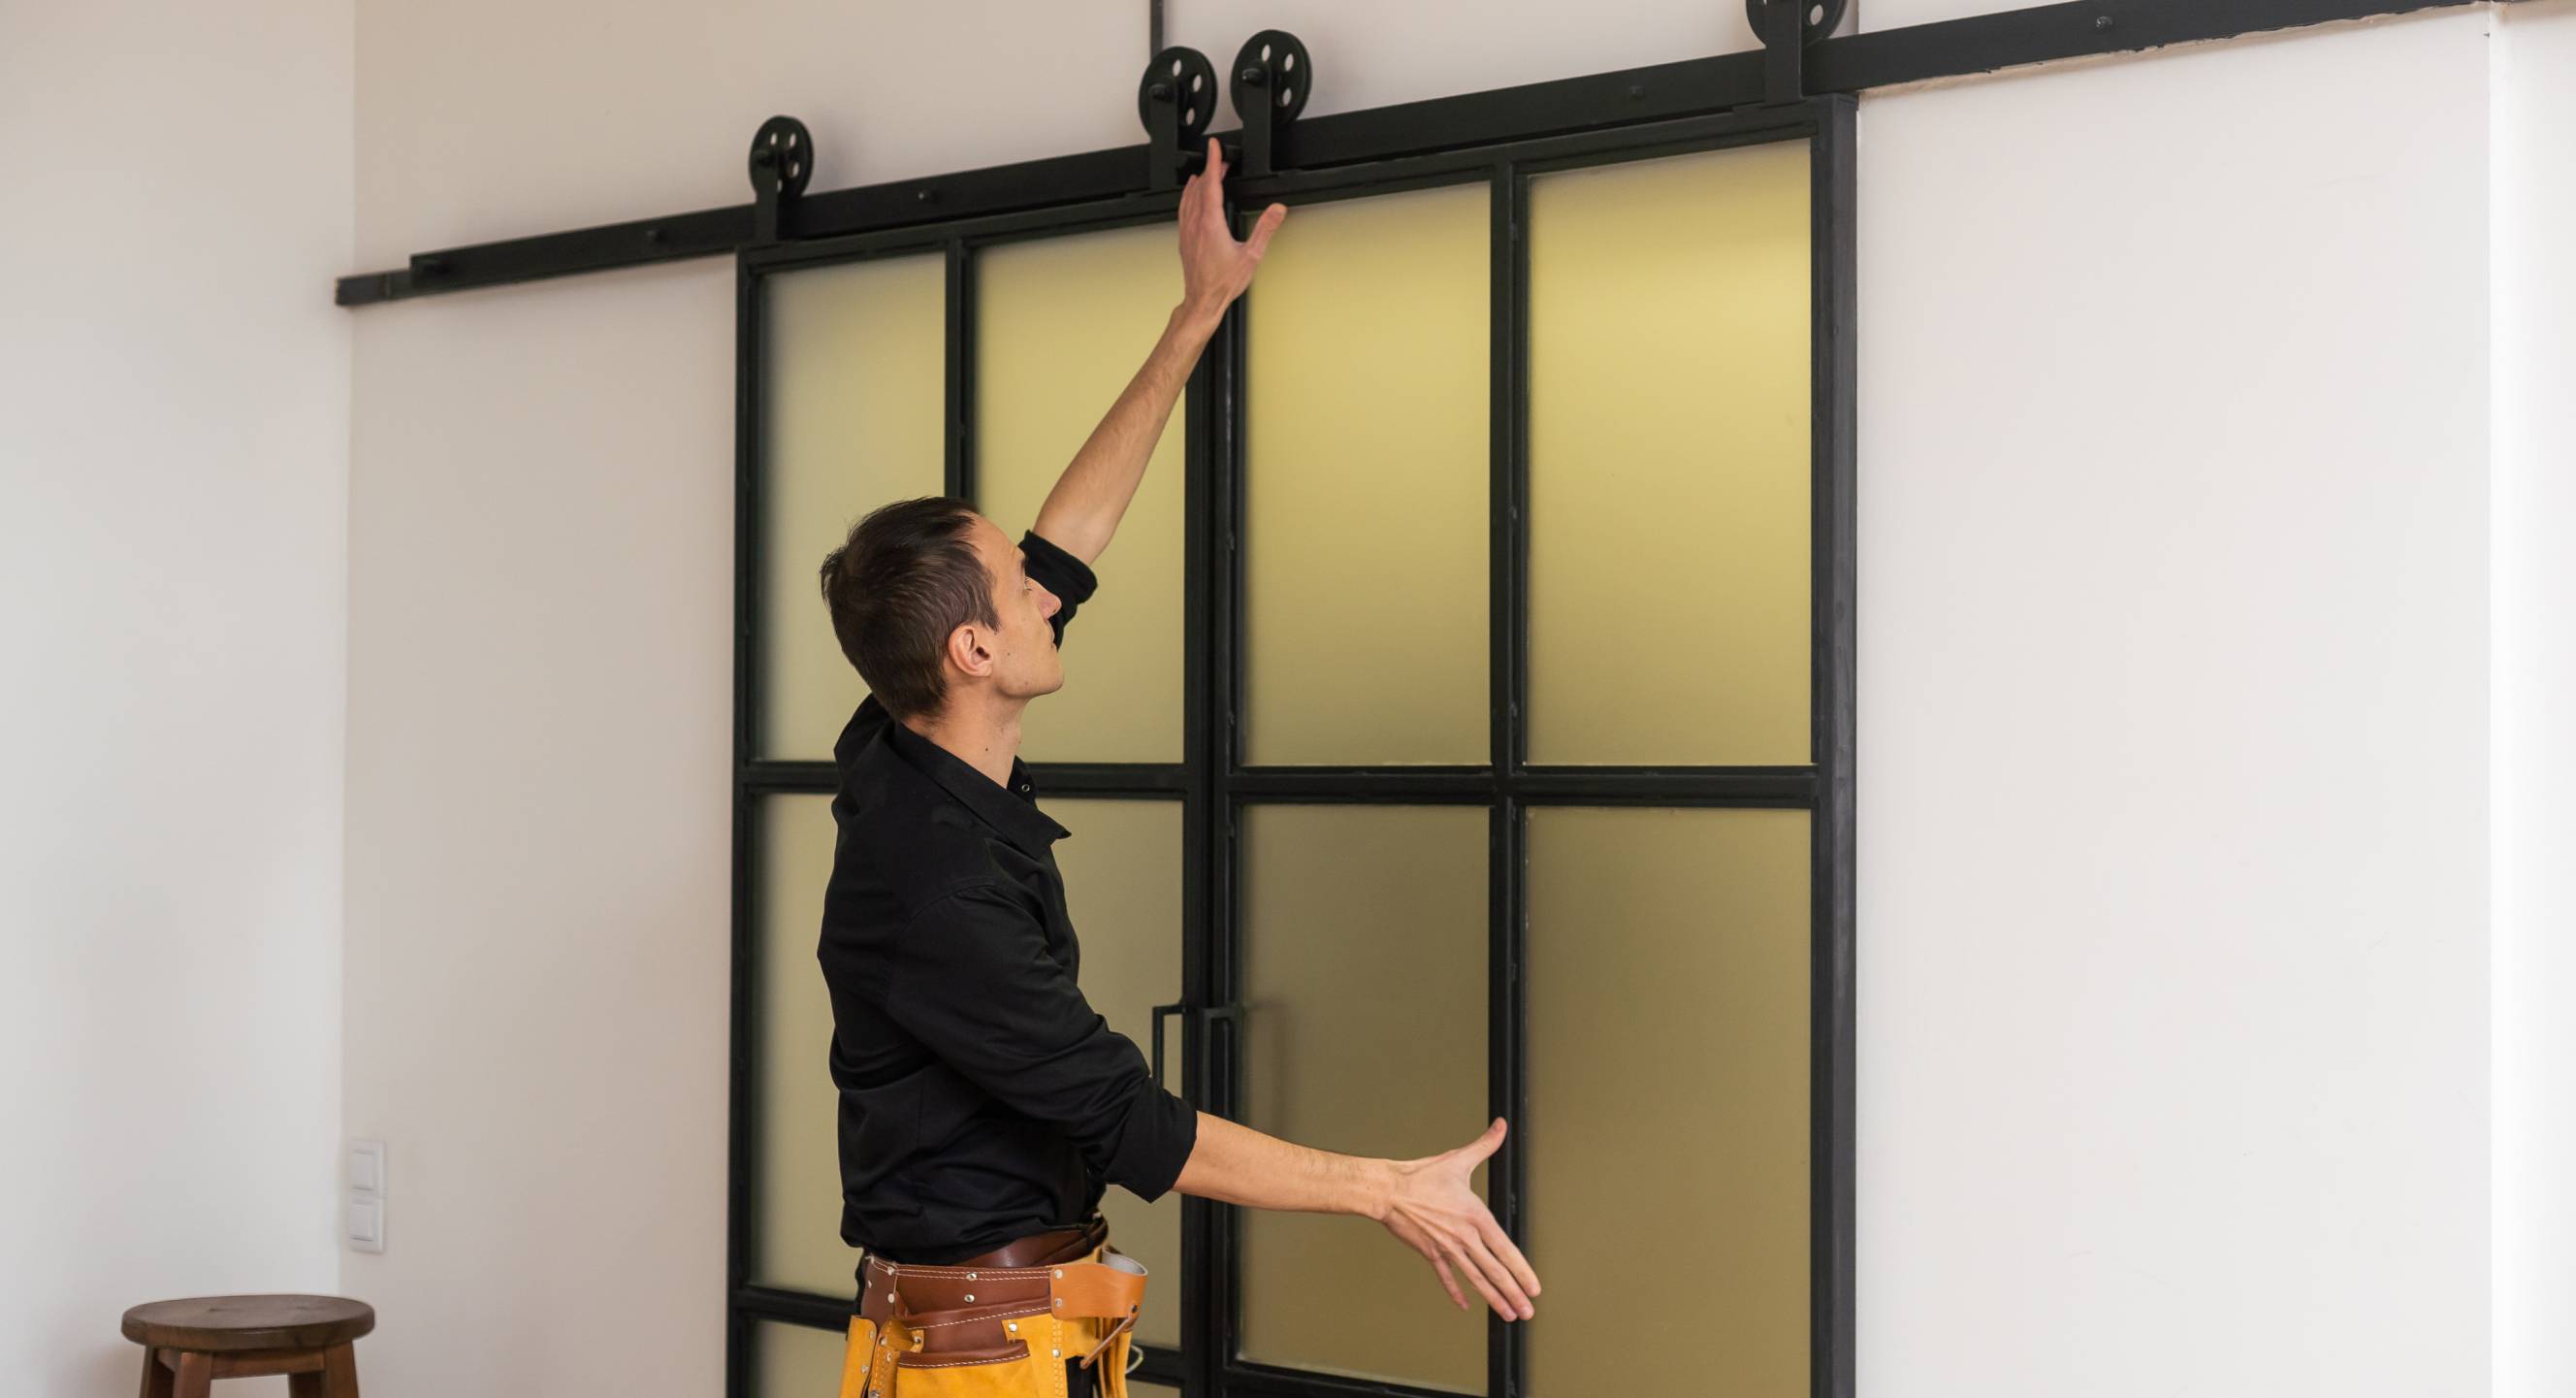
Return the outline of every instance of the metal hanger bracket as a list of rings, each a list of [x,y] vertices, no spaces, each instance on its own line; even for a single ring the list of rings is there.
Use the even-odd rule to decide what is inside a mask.
[[[1212,64],[1203,53],[1185,46],[1162,49],[1149,62],[1139,83],[1138,114],[1146,132],[1149,168],[1148,189],[1163,190],[1177,187],[1213,117],[1218,87]]]
[[[1795,103],[1806,97],[1805,48],[1831,34],[1843,18],[1849,0],[1745,0],[1747,19],[1764,50],[1763,104],[1772,105]]]
[[[1230,95],[1242,122],[1243,153],[1241,167],[1247,177],[1265,177],[1275,172],[1275,143],[1280,132],[1303,112],[1311,94],[1314,66],[1303,42],[1284,30],[1264,30],[1249,38],[1238,53],[1231,73]]]
[[[812,138],[804,123],[792,116],[778,115],[766,120],[753,136],[747,167],[754,194],[754,243],[777,242],[793,224],[792,211],[811,179],[814,151]]]

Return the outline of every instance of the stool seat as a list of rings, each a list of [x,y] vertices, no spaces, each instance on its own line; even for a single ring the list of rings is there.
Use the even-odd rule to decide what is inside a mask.
[[[122,1331],[127,1339],[151,1347],[214,1353],[292,1349],[321,1349],[348,1343],[373,1331],[376,1313],[366,1303],[339,1297],[284,1294],[207,1297],[159,1301],[133,1307],[123,1314]]]
[[[122,1334],[144,1348],[141,1398],[207,1398],[214,1379],[287,1375],[291,1398],[358,1398],[353,1342],[373,1330],[376,1316],[369,1305],[345,1298],[287,1294],[205,1297],[153,1302],[131,1308],[123,1317]]]

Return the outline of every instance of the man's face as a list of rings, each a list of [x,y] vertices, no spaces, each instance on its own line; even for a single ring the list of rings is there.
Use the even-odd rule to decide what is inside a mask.
[[[1055,692],[1063,683],[1063,671],[1049,619],[1062,607],[1059,598],[1027,575],[1022,554],[1011,538],[989,520],[977,516],[970,538],[993,582],[993,605],[1001,627],[985,644],[993,660],[992,681],[1001,694],[1018,700]]]

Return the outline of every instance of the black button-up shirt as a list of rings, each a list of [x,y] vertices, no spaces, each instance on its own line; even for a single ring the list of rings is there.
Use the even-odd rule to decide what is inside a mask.
[[[1078,990],[1079,949],[1051,845],[1069,833],[1038,809],[1025,766],[1014,758],[1008,789],[890,716],[870,695],[836,742],[838,839],[818,949],[836,1020],[829,1065],[838,1090],[844,1241],[898,1262],[941,1266],[1043,1230],[1083,1223],[1112,1182],[1150,1202],[1170,1190],[1196,1141],[1196,1113],[1185,1101],[1155,1086],[1136,1044],[1112,1030]],[[1097,583],[1086,564],[1031,531],[1021,542],[1028,573],[1062,600],[1052,623],[1056,639]]]

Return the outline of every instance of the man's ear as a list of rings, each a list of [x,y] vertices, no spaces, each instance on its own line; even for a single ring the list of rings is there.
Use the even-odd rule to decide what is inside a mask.
[[[985,638],[977,627],[967,624],[955,628],[950,635],[947,651],[948,659],[962,672],[970,676],[981,677],[989,676],[993,666],[993,655],[985,643]]]

